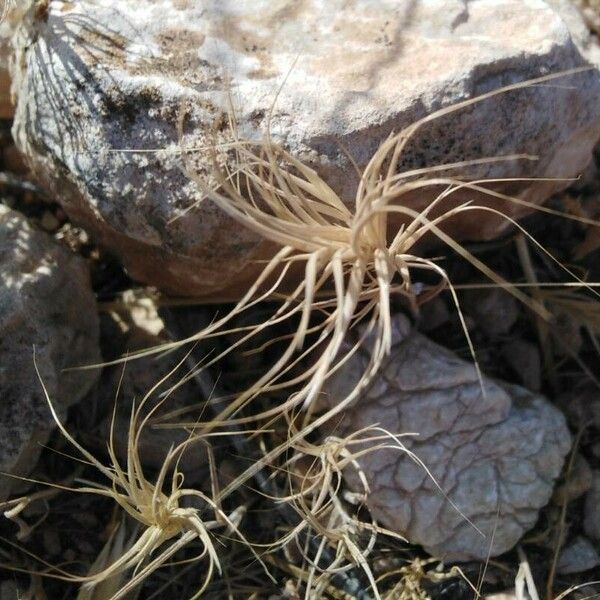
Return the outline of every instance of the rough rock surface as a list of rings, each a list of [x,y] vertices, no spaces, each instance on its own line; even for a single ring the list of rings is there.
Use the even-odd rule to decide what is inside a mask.
[[[584,509],[584,531],[589,537],[600,542],[600,470],[594,470],[592,476],[592,485],[590,491],[586,494]]]
[[[13,134],[40,180],[55,194],[72,218],[120,255],[134,277],[179,294],[210,295],[253,277],[249,262],[273,251],[226,218],[209,201],[186,213],[199,197],[197,189],[182,172],[179,156],[170,151],[127,153],[112,150],[176,148],[178,117],[187,114],[184,140],[197,148],[226,133],[226,112],[232,97],[243,137],[262,137],[273,102],[279,92],[271,123],[273,135],[318,170],[349,204],[358,181],[343,148],[347,148],[361,168],[386,136],[434,110],[513,82],[584,65],[585,61],[562,18],[544,0],[414,0],[409,2],[362,0],[258,0],[191,2],[187,0],[157,0],[139,9],[139,0],[51,1],[47,10],[30,12],[14,41],[17,55],[14,83],[19,98]],[[594,69],[564,78],[556,85],[535,86],[498,96],[428,125],[407,149],[402,168],[515,153],[538,155],[540,160],[499,162],[471,169],[468,175],[482,177],[572,177],[584,168],[600,132],[600,74]],[[484,240],[497,235],[506,224],[490,214],[471,214],[447,225],[455,237]],[[499,189],[539,203],[566,182],[508,182]],[[522,210],[495,199],[494,206],[515,216]],[[426,204],[431,196],[424,194],[408,200],[417,208]],[[197,157],[200,171],[207,165],[200,151]]]
[[[424,463],[430,473],[399,449],[376,450],[359,459],[372,489],[366,502],[374,517],[384,525],[406,536],[409,541],[423,545],[430,553],[450,560],[485,559],[490,550],[492,557],[512,548],[523,534],[535,524],[539,509],[546,504],[570,446],[570,437],[563,415],[545,399],[520,387],[485,379],[483,396],[474,367],[416,332],[411,332],[405,316],[396,319],[394,348],[386,364],[363,396],[340,417],[331,421],[332,432],[343,435],[377,423],[396,434],[415,432],[416,436],[402,437],[403,444]],[[329,381],[322,403],[332,406],[351,388],[369,359],[361,354],[349,362]],[[355,472],[348,470],[346,477],[351,488],[360,489]]]
[[[33,467],[40,448],[53,428],[52,418],[34,368],[32,352],[34,345],[40,374],[59,414],[64,416],[66,408],[83,397],[95,381],[97,374],[91,370],[63,372],[65,368],[99,362],[98,323],[94,297],[90,285],[88,269],[84,261],[57,243],[47,234],[34,230],[20,214],[0,204],[0,470],[23,474]],[[0,496],[7,495],[10,483],[3,479]]]

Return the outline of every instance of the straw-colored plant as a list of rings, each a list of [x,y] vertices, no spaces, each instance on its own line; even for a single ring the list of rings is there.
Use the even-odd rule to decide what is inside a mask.
[[[267,298],[279,298],[281,303],[269,318],[254,326],[235,329],[240,339],[202,366],[210,366],[232,350],[252,341],[258,334],[294,317],[299,323],[270,369],[233,398],[208,427],[278,418],[299,407],[305,409],[302,428],[284,444],[276,448],[221,491],[222,499],[295,443],[349,405],[371,381],[391,347],[391,296],[403,294],[414,307],[425,299],[417,296],[412,273],[422,269],[437,274],[440,283],[426,297],[447,288],[452,293],[471,351],[475,355],[454,288],[443,268],[435,261],[417,256],[414,246],[426,236],[434,236],[546,320],[552,317],[543,305],[503,279],[442,229],[445,220],[472,211],[484,211],[508,220],[577,281],[577,276],[559,263],[517,223],[493,207],[464,202],[448,209],[448,201],[467,191],[555,214],[563,214],[487,188],[488,180],[468,181],[449,175],[465,166],[534,157],[519,155],[487,158],[401,172],[399,165],[408,142],[424,124],[465,107],[526,86],[547,83],[561,74],[512,85],[433,113],[383,141],[361,174],[353,209],[347,207],[335,191],[313,170],[272,140],[268,132],[260,143],[249,142],[238,138],[233,113],[230,124],[233,140],[226,144],[226,152],[215,145],[213,152],[213,173],[219,187],[212,187],[190,170],[190,174],[204,194],[234,220],[280,247],[241,299],[228,313],[187,339],[140,352],[138,356],[168,350],[180,345],[232,333],[232,320]],[[327,413],[313,418],[314,402],[329,376],[350,358],[368,340],[371,358],[355,388]],[[287,399],[266,410],[241,412],[259,395],[288,393]],[[440,190],[427,207],[419,212],[402,203],[409,194],[433,189]],[[362,333],[355,345],[342,351],[348,330],[362,322]],[[290,272],[300,265],[305,277],[291,290],[286,289]],[[399,216],[407,221],[390,236],[392,217]],[[582,222],[598,225],[589,219],[564,215]]]
[[[305,582],[305,598],[319,598],[330,583],[332,577],[348,571],[356,565],[363,570],[367,577],[375,598],[380,598],[374,576],[368,563],[368,558],[374,547],[378,532],[406,541],[402,537],[380,527],[374,520],[362,522],[353,513],[352,505],[364,503],[370,491],[367,479],[357,460],[363,455],[379,449],[392,447],[406,451],[400,440],[378,428],[372,427],[359,431],[345,438],[329,436],[319,443],[312,443],[302,440],[293,446],[291,459],[282,467],[288,472],[289,493],[273,500],[293,506],[298,514],[298,523],[276,545],[295,544],[304,559],[306,575]],[[362,492],[342,494],[342,471],[353,468],[361,484]],[[327,565],[324,556],[326,546],[333,549],[332,560]],[[360,542],[367,534],[366,545]]]
[[[116,405],[107,447],[111,465],[106,466],[74,439],[64,426],[56,412],[38,370],[38,375],[53,418],[61,434],[80,454],[84,463],[95,467],[108,483],[85,482],[81,487],[72,487],[55,484],[45,484],[64,490],[110,498],[137,524],[139,533],[125,545],[117,538],[121,552],[116,558],[114,550],[104,550],[98,561],[100,569],[85,576],[75,575],[31,555],[48,567],[41,575],[81,584],[84,590],[90,590],[104,583],[109,590],[114,582],[127,577],[128,581],[109,596],[111,600],[118,600],[140,585],[149,575],[169,561],[178,551],[198,540],[204,549],[190,560],[198,561],[207,560],[206,572],[202,586],[193,597],[199,597],[210,581],[215,570],[220,571],[219,557],[210,531],[223,528],[227,534],[234,534],[246,542],[238,527],[235,514],[228,516],[213,499],[197,489],[184,487],[184,475],[179,469],[179,462],[184,451],[203,439],[192,433],[185,441],[169,449],[159,472],[154,479],[149,479],[145,473],[139,451],[139,444],[142,431],[164,400],[156,404],[143,415],[143,409],[159,387],[180,367],[180,363],[151,388],[137,406],[133,402],[127,441],[127,463],[121,466],[116,454],[113,435]],[[213,513],[214,519],[204,520],[207,513]],[[107,561],[112,555],[115,560]],[[255,558],[262,563],[256,553]]]
[[[425,123],[470,105],[531,84],[547,83],[556,75],[506,87],[431,114],[384,141],[361,174],[353,208],[349,208],[318,174],[266,135],[262,142],[249,142],[238,138],[233,113],[231,117],[231,140],[224,149],[214,145],[212,159],[216,188],[189,170],[204,195],[233,219],[280,247],[238,303],[227,313],[191,337],[132,355],[141,356],[173,349],[182,344],[208,340],[234,332],[239,340],[201,365],[205,369],[236,348],[244,346],[284,321],[296,319],[298,324],[271,367],[237,395],[208,422],[177,423],[192,430],[189,440],[170,450],[155,481],[146,478],[138,448],[140,433],[155,410],[142,417],[140,412],[159,382],[132,412],[129,432],[127,465],[121,468],[109,439],[110,467],[104,466],[67,432],[47,399],[62,435],[109,481],[107,485],[90,485],[73,490],[110,497],[141,526],[139,538],[117,559],[94,574],[79,578],[54,568],[48,574],[91,587],[130,570],[134,577],[111,597],[121,598],[193,540],[201,540],[208,563],[205,586],[220,563],[209,531],[225,526],[243,540],[235,521],[221,510],[221,501],[289,450],[292,457],[282,468],[288,472],[298,457],[313,457],[313,462],[299,487],[291,483],[287,493],[277,500],[295,506],[302,520],[284,540],[302,540],[304,531],[321,539],[316,555],[304,548],[309,572],[306,582],[307,595],[323,589],[331,575],[357,564],[366,574],[376,595],[377,586],[364,555],[371,546],[361,547],[356,542],[358,531],[381,532],[376,523],[360,523],[347,511],[340,495],[342,469],[358,468],[365,431],[343,440],[331,437],[320,444],[310,443],[306,437],[358,398],[373,379],[392,346],[391,296],[403,295],[414,308],[426,298],[419,297],[413,282],[414,271],[426,270],[439,276],[439,283],[426,297],[447,288],[453,296],[469,345],[473,349],[453,285],[437,261],[418,256],[414,246],[426,236],[434,236],[545,319],[552,318],[546,307],[504,280],[443,230],[444,220],[471,211],[484,211],[503,217],[499,210],[466,202],[446,209],[448,202],[466,191],[557,214],[553,211],[489,189],[486,180],[465,181],[453,175],[465,166],[534,157],[519,155],[493,157],[401,172],[399,168],[407,143]],[[211,498],[195,489],[184,488],[178,462],[184,450],[217,428],[252,422],[273,423],[282,416],[295,424],[285,441],[265,450],[262,456]],[[329,377],[365,345],[370,348],[370,358],[355,387],[324,414],[315,414],[316,401]],[[233,320],[266,299],[279,298],[280,303],[270,316],[255,326],[234,328]],[[429,205],[419,212],[403,204],[404,197],[428,189],[439,190]],[[283,401],[265,409],[249,410],[254,399],[271,394],[283,395]],[[328,545],[336,550],[335,560],[321,573],[319,554]],[[369,451],[396,438],[382,430],[371,436]],[[299,266],[305,274],[300,283],[288,289],[291,272]],[[358,342],[347,346],[347,332],[361,324]],[[392,219],[400,216],[406,222],[390,235]],[[206,522],[202,518],[204,510],[213,510],[216,519]],[[201,507],[183,507],[183,499],[195,500]],[[362,478],[364,495],[369,492],[366,479]],[[581,222],[597,224],[589,219],[577,218]]]

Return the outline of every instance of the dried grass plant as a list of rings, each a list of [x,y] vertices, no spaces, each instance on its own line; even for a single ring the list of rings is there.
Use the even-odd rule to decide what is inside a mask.
[[[228,143],[226,160],[216,145],[212,154],[213,172],[219,187],[210,187],[204,179],[189,171],[205,196],[233,219],[280,247],[238,303],[226,314],[189,338],[142,352],[138,356],[167,351],[178,346],[229,334],[233,320],[265,299],[276,297],[281,301],[271,316],[255,326],[235,329],[239,341],[208,361],[202,368],[210,366],[236,348],[252,341],[257,335],[286,320],[298,318],[298,326],[271,368],[238,395],[205,427],[215,427],[226,422],[240,424],[277,418],[300,408],[304,410],[302,427],[283,445],[266,454],[264,462],[250,467],[245,474],[224,489],[220,497],[225,497],[264,466],[353,402],[371,381],[391,347],[392,334],[390,297],[403,294],[414,307],[419,301],[413,283],[414,271],[424,270],[438,274],[439,284],[433,294],[447,288],[452,296],[474,359],[475,354],[454,287],[443,268],[435,261],[414,254],[415,245],[426,236],[434,236],[474,266],[495,285],[502,287],[546,321],[553,317],[543,304],[502,278],[442,229],[445,220],[472,211],[486,212],[507,220],[544,254],[581,285],[585,285],[574,272],[563,265],[517,223],[495,208],[467,202],[445,209],[448,200],[467,190],[492,199],[497,199],[597,226],[594,220],[567,214],[494,191],[485,185],[515,179],[466,181],[457,176],[446,175],[469,165],[519,159],[535,160],[527,155],[492,157],[400,172],[399,166],[404,150],[417,131],[427,123],[479,102],[491,101],[495,96],[534,85],[548,85],[555,79],[577,73],[580,69],[567,73],[550,75],[499,89],[435,112],[385,140],[362,171],[353,209],[348,208],[334,190],[318,174],[271,139],[268,129],[264,139],[256,144],[238,138],[234,113],[229,124],[234,141]],[[368,342],[372,357],[355,388],[324,415],[313,416],[314,404],[326,380]],[[418,212],[403,204],[404,196],[431,188],[442,190],[424,210]],[[239,415],[258,396],[289,393],[287,400],[268,409]],[[305,276],[291,292],[282,287],[291,269],[300,265]],[[347,331],[361,323],[362,335],[353,347],[340,353]],[[389,237],[391,216],[400,215],[410,221]],[[303,360],[307,368],[292,372]],[[322,317],[313,324],[313,315]]]
[[[220,571],[220,563],[211,532],[220,528],[228,535],[237,535],[242,542],[247,543],[236,522],[236,514],[226,515],[218,503],[200,490],[184,486],[184,476],[178,467],[182,454],[192,445],[207,440],[192,432],[187,440],[169,449],[159,472],[153,480],[144,473],[143,460],[139,453],[139,443],[142,431],[164,400],[157,403],[144,414],[144,408],[157,389],[181,367],[181,362],[150,389],[137,405],[133,401],[127,441],[127,461],[125,465],[120,464],[115,450],[114,435],[115,406],[107,447],[110,463],[107,467],[74,439],[64,426],[56,412],[36,366],[36,370],[52,416],[60,433],[80,455],[79,461],[93,467],[106,479],[107,483],[84,482],[78,487],[33,481],[57,489],[110,498],[137,524],[137,533],[126,543],[121,532],[108,544],[98,557],[96,570],[85,576],[75,575],[52,565],[8,541],[8,543],[45,565],[47,569],[36,574],[82,585],[81,596],[114,600],[123,598],[142,583],[157,569],[170,562],[177,552],[197,540],[202,543],[202,552],[185,562],[207,560],[204,583],[191,598],[198,598],[210,582],[215,571]],[[260,564],[264,564],[249,543],[249,550]],[[99,585],[103,591],[112,590],[110,595],[98,596]],[[204,517],[211,512],[215,517],[209,521]],[[18,477],[26,481],[34,480]]]
[[[479,102],[532,85],[546,85],[575,71],[508,86],[436,112],[385,139],[361,174],[353,208],[349,208],[319,174],[266,135],[260,143],[239,139],[233,112],[230,119],[231,140],[224,152],[216,143],[212,151],[212,172],[218,184],[215,188],[188,168],[202,193],[230,217],[280,248],[233,308],[193,336],[128,356],[125,360],[170,351],[178,347],[235,333],[238,341],[203,362],[199,369],[207,369],[233,350],[251,343],[283,322],[296,320],[298,325],[271,366],[208,421],[178,421],[173,426],[189,428],[190,438],[169,451],[155,481],[145,477],[138,446],[140,432],[154,413],[141,417],[144,404],[163,378],[131,412],[127,466],[119,465],[111,438],[108,445],[110,465],[106,467],[69,435],[47,399],[59,430],[82,457],[109,481],[70,490],[112,498],[140,527],[140,535],[115,559],[99,565],[99,571],[80,578],[50,566],[46,575],[80,583],[88,590],[132,570],[133,578],[110,596],[114,600],[121,598],[193,540],[201,540],[208,565],[205,584],[194,597],[200,595],[221,563],[210,532],[224,527],[246,542],[236,522],[221,509],[222,501],[268,466],[274,477],[286,472],[286,490],[273,500],[293,506],[301,520],[271,548],[297,543],[305,563],[306,598],[318,598],[334,576],[356,566],[363,570],[377,599],[378,585],[366,559],[378,532],[393,536],[373,522],[361,522],[347,509],[348,499],[340,495],[343,469],[356,469],[363,484],[363,496],[370,492],[359,463],[361,453],[391,446],[406,452],[397,434],[374,427],[343,439],[331,437],[316,444],[308,436],[351,404],[373,380],[392,345],[392,295],[403,295],[414,308],[421,302],[414,284],[414,273],[423,270],[436,274],[440,282],[427,297],[446,289],[451,293],[471,351],[475,355],[455,289],[445,271],[435,260],[420,258],[414,246],[427,235],[436,237],[497,285],[508,291],[543,319],[552,319],[545,305],[502,278],[443,230],[445,220],[476,210],[503,217],[581,285],[586,285],[539,244],[519,224],[492,207],[466,202],[443,208],[465,190],[553,214],[563,214],[495,191],[486,185],[515,179],[466,181],[457,175],[463,167],[504,160],[535,159],[526,155],[492,157],[400,172],[401,159],[411,139],[424,124]],[[263,449],[261,456],[212,497],[185,486],[177,464],[183,452],[218,429],[253,423],[264,429],[278,421],[287,427],[287,438]],[[370,349],[370,359],[355,387],[326,412],[316,410],[318,397],[329,377],[366,344]],[[256,325],[235,328],[233,320],[265,300],[275,298],[280,302],[272,314]],[[403,204],[405,196],[428,189],[440,190],[425,210],[417,211]],[[305,277],[291,290],[287,289],[289,273],[300,265]],[[360,325],[361,333],[353,346],[345,346],[348,330]],[[285,400],[267,407],[254,402],[275,393]],[[390,219],[399,215],[409,221],[390,236]],[[295,473],[295,466],[309,457],[311,463],[302,477]],[[597,227],[595,220],[564,214],[568,218]],[[335,549],[332,560],[322,560],[327,547]],[[183,507],[184,499],[194,500],[196,508]],[[204,521],[205,511],[213,511],[214,520]],[[319,540],[316,547],[306,545],[310,538]],[[366,545],[359,542],[367,532]]]

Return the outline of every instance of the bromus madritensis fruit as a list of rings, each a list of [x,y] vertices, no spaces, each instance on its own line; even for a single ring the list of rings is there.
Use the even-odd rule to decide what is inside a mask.
[[[192,597],[198,598],[210,583],[215,571],[220,572],[221,568],[213,532],[219,528],[227,536],[235,535],[246,544],[256,560],[264,566],[261,560],[239,530],[237,512],[227,515],[216,501],[198,489],[184,486],[184,476],[179,467],[182,454],[194,444],[201,442],[208,446],[207,440],[192,430],[185,441],[169,448],[159,473],[153,478],[146,476],[139,450],[140,438],[143,430],[168,395],[144,413],[144,409],[156,390],[180,367],[181,363],[153,386],[137,404],[133,401],[127,441],[127,459],[124,465],[119,462],[115,448],[114,431],[115,405],[107,448],[111,464],[106,466],[74,439],[65,427],[56,412],[36,366],[36,370],[53,418],[60,433],[80,455],[79,461],[95,468],[107,481],[103,483],[83,481],[80,487],[45,483],[23,478],[19,478],[63,490],[111,498],[133,522],[137,534],[131,536],[127,543],[120,543],[120,552],[108,552],[97,561],[98,569],[85,576],[73,574],[50,564],[21,548],[17,548],[45,565],[46,569],[36,573],[43,576],[82,584],[82,592],[103,584],[105,589],[111,589],[116,581],[125,581],[106,599],[116,600],[123,598],[147,579],[154,571],[167,564],[171,564],[177,552],[195,542],[201,544],[201,551],[191,558],[185,558],[184,563],[206,561],[203,583]]]
[[[304,408],[304,424],[312,431],[317,425],[311,420],[314,403],[328,377],[357,351],[367,337],[370,341],[371,360],[356,388],[339,402],[332,415],[344,409],[372,379],[391,347],[391,298],[399,294],[414,308],[445,288],[452,294],[471,352],[475,356],[455,290],[443,268],[435,261],[417,255],[415,245],[427,236],[437,238],[470,263],[495,284],[502,287],[546,320],[552,317],[543,305],[506,281],[443,230],[444,221],[466,212],[484,211],[506,219],[527,235],[520,225],[494,207],[459,201],[464,191],[556,214],[553,210],[496,191],[486,186],[516,179],[466,181],[452,174],[464,167],[506,160],[536,160],[528,155],[490,157],[400,172],[401,159],[409,141],[424,124],[476,103],[532,85],[548,85],[551,80],[568,75],[563,72],[508,86],[435,112],[385,140],[362,171],[353,206],[349,208],[320,175],[271,139],[269,131],[261,142],[251,142],[238,138],[233,110],[230,121],[232,140],[226,144],[226,158],[215,143],[212,159],[216,188],[188,169],[204,195],[235,220],[280,247],[233,309],[191,337],[142,352],[137,356],[169,350],[181,344],[214,338],[231,333],[233,320],[265,299],[279,299],[281,304],[262,323],[235,330],[239,340],[206,362],[205,369],[233,350],[252,341],[260,333],[286,320],[297,319],[298,325],[269,369],[233,398],[212,423],[239,423],[275,418],[297,408]],[[241,416],[241,411],[260,395],[289,392],[286,399],[272,408]],[[434,198],[424,210],[418,212],[402,203],[406,195],[436,190]],[[439,277],[439,284],[421,294],[414,282],[415,271],[425,270]],[[347,331],[361,322],[363,335],[351,349],[340,353]],[[288,278],[292,270],[302,269],[304,278],[290,290]],[[580,279],[528,236],[530,240],[581,284]],[[395,217],[404,217],[406,223],[392,230]],[[564,215],[569,218],[597,226],[594,220]]]
[[[306,555],[306,590],[321,589],[330,575],[353,564],[364,570],[374,594],[378,594],[363,556],[372,542],[359,546],[364,534],[386,533],[374,523],[357,523],[339,500],[339,465],[357,469],[360,452],[349,450],[357,440],[328,440],[320,444],[308,443],[308,436],[351,404],[372,381],[392,346],[392,297],[401,295],[413,309],[444,289],[450,291],[474,360],[475,354],[452,281],[437,261],[419,256],[417,244],[427,237],[436,237],[495,284],[510,293],[544,321],[553,318],[545,305],[519,287],[505,280],[443,230],[444,221],[475,210],[506,219],[549,259],[581,286],[587,286],[572,270],[562,264],[517,223],[492,205],[494,200],[512,203],[596,226],[596,221],[567,214],[495,191],[493,185],[518,179],[466,180],[459,175],[464,167],[501,161],[536,160],[529,154],[491,157],[407,171],[399,170],[404,151],[416,132],[426,123],[477,102],[491,101],[492,97],[531,85],[548,85],[560,73],[513,85],[435,112],[385,140],[362,171],[353,206],[348,206],[320,175],[267,135],[258,143],[239,138],[233,110],[230,119],[231,140],[224,151],[215,143],[212,154],[213,173],[218,185],[214,188],[188,168],[207,200],[216,203],[228,216],[280,247],[234,307],[193,336],[137,354],[141,355],[167,351],[182,344],[208,340],[235,333],[236,341],[209,359],[201,368],[211,367],[231,351],[253,343],[285,321],[297,323],[290,335],[278,341],[281,345],[272,364],[243,390],[222,400],[219,415],[201,424],[206,430],[255,422],[266,428],[280,419],[292,424],[285,439],[263,447],[262,456],[220,491],[218,500],[225,498],[266,467],[273,469],[273,477],[290,468],[288,462],[307,454],[315,457],[315,464],[300,489],[288,486],[278,501],[290,503],[304,520],[283,537],[288,542],[294,538],[305,550],[307,537],[321,539],[324,546],[335,549],[335,560],[326,565],[312,545]],[[370,358],[352,390],[342,392],[335,407],[320,413],[317,400],[327,380],[363,346],[369,346]],[[236,319],[266,299],[278,301],[271,314],[253,326],[235,327]],[[417,211],[404,204],[405,197],[434,189],[436,194],[425,209]],[[425,271],[438,277],[439,283],[423,290],[414,273]],[[403,449],[395,432],[380,430],[382,443]],[[486,204],[460,200],[465,191],[493,201]],[[290,289],[291,272],[303,271],[301,281]],[[355,327],[360,332],[355,343],[347,344],[348,332]],[[265,406],[265,396],[282,399]],[[172,426],[189,427],[195,424],[179,421]],[[397,217],[402,217],[405,224],[393,227]],[[485,389],[476,359],[483,394]]]
[[[547,85],[561,73],[510,86],[435,112],[384,140],[361,173],[354,203],[350,207],[320,175],[271,138],[268,130],[262,142],[250,142],[239,137],[233,112],[230,117],[231,142],[212,148],[212,171],[217,183],[216,188],[187,168],[206,198],[238,222],[279,247],[234,307],[190,337],[128,356],[123,360],[168,351],[186,343],[207,342],[234,333],[238,338],[228,348],[212,353],[196,371],[209,368],[233,350],[252,344],[284,322],[297,322],[291,334],[280,341],[281,349],[273,363],[244,389],[214,404],[219,410],[209,421],[177,422],[172,425],[191,429],[190,440],[170,450],[157,479],[150,481],[144,474],[137,444],[140,430],[150,417],[140,418],[143,400],[132,413],[126,466],[121,468],[109,441],[110,467],[106,467],[77,443],[53,414],[64,437],[110,482],[105,486],[88,486],[74,490],[111,497],[140,525],[140,537],[115,561],[97,574],[71,579],[90,586],[131,569],[134,578],[112,597],[119,598],[171,558],[176,551],[194,540],[202,542],[208,566],[206,582],[220,565],[211,532],[222,526],[243,539],[235,520],[221,510],[221,502],[266,467],[272,467],[272,477],[291,471],[300,456],[313,461],[299,485],[296,477],[275,500],[292,505],[303,520],[273,546],[297,540],[307,565],[306,590],[321,590],[331,575],[355,565],[363,569],[375,594],[377,587],[365,558],[378,533],[389,534],[374,522],[360,522],[349,511],[340,485],[343,469],[360,469],[360,456],[367,441],[370,450],[391,445],[404,452],[397,433],[374,427],[341,440],[332,436],[318,443],[308,436],[351,404],[372,381],[392,347],[392,297],[401,295],[415,311],[423,302],[445,289],[451,293],[473,356],[474,351],[453,284],[436,260],[420,257],[416,245],[426,237],[435,237],[477,268],[486,277],[524,303],[544,320],[552,317],[544,305],[501,277],[442,229],[446,220],[471,211],[485,211],[508,220],[553,261],[583,286],[580,279],[542,248],[520,225],[491,206],[459,201],[464,191],[556,214],[563,214],[499,192],[486,186],[512,180],[465,180],[459,176],[463,167],[506,160],[536,160],[529,155],[490,157],[401,172],[401,157],[415,134],[426,123],[477,102],[530,85]],[[286,427],[287,437],[262,446],[260,455],[244,471],[210,497],[185,487],[177,463],[182,452],[212,431],[257,422],[248,438],[277,425]],[[370,359],[353,388],[340,394],[336,406],[321,414],[316,402],[327,380],[364,345],[370,348]],[[266,299],[279,302],[271,314],[255,325],[235,327],[236,319]],[[436,194],[426,208],[418,212],[403,203],[407,196],[434,189]],[[438,284],[422,290],[414,274],[422,270],[439,278]],[[323,561],[319,553],[327,547],[336,550],[333,561]],[[304,275],[290,290],[291,273],[299,268]],[[360,331],[356,342],[348,345],[348,332],[355,327]],[[197,508],[183,507],[184,498],[198,501]],[[563,215],[586,224],[598,225],[594,220]],[[50,575],[70,579],[70,574],[54,569]],[[282,401],[264,405],[264,398],[280,397]],[[216,516],[211,522],[202,519],[208,510]],[[405,223],[393,229],[396,217],[403,217]],[[318,537],[317,550],[305,542]],[[365,479],[362,493],[370,493]]]

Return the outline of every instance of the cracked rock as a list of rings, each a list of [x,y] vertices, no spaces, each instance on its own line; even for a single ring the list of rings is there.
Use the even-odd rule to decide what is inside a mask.
[[[94,370],[79,370],[64,372],[66,368],[100,362],[98,319],[87,266],[85,261],[57,243],[48,234],[34,230],[20,213],[0,205],[0,471],[23,475],[33,468],[41,447],[40,443],[45,443],[54,424],[33,363],[33,347],[41,377],[59,415],[64,418],[66,409],[84,396],[95,382],[97,374]],[[9,493],[10,482],[2,480],[0,498]]]
[[[178,295],[236,296],[255,278],[257,261],[273,253],[272,247],[237,225],[207,201],[188,211],[201,197],[195,184],[182,172],[176,123],[185,112],[184,142],[200,150],[193,157],[201,177],[206,173],[210,154],[201,148],[226,138],[228,101],[233,96],[241,137],[261,139],[275,98],[271,122],[273,137],[319,172],[350,206],[358,181],[345,148],[362,169],[383,139],[432,111],[515,82],[586,65],[587,61],[564,19],[543,0],[420,0],[402,3],[395,0],[252,0],[191,2],[184,0],[159,0],[139,6],[139,0],[51,1],[46,10],[32,9],[13,39],[16,58],[12,85],[18,96],[13,134],[39,181],[62,204],[72,220],[121,257],[133,277]],[[426,125],[408,146],[401,166],[402,170],[502,155],[526,154],[537,157],[536,161],[514,159],[474,165],[460,175],[478,178],[527,178],[496,184],[498,190],[540,204],[584,169],[600,133],[600,73],[594,68],[561,79],[557,85],[537,85],[500,95]],[[468,212],[444,224],[456,239],[491,239],[505,230],[508,223],[490,212]],[[527,212],[524,207],[494,197],[493,207],[516,218]],[[420,210],[433,196],[422,191],[402,200]]]
[[[391,354],[379,374],[361,397],[327,426],[338,436],[377,424],[394,434],[415,433],[400,440],[424,465],[419,464],[401,449],[379,449],[364,456],[359,460],[372,489],[366,502],[372,514],[382,525],[403,535],[411,542],[419,544],[432,554],[448,560],[484,559],[507,551],[535,524],[539,511],[549,500],[571,442],[563,414],[545,399],[520,387],[485,378],[483,393],[474,367],[410,328],[407,318],[396,316],[395,341]],[[322,401],[324,407],[334,406],[354,384],[368,362],[366,352],[350,360],[328,383]],[[356,472],[349,470],[344,474],[350,488],[361,490]]]

